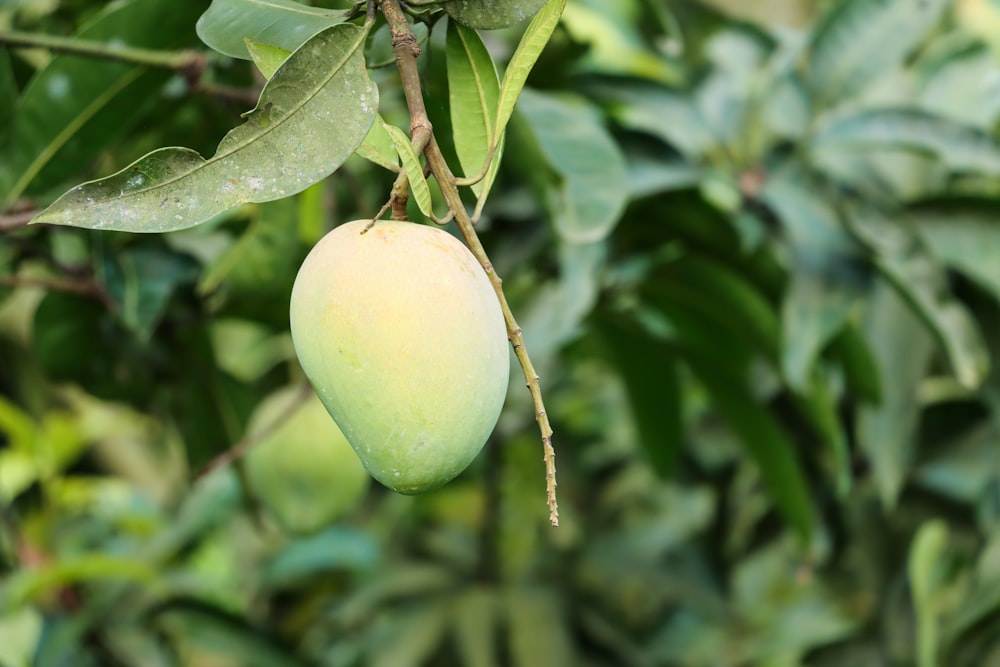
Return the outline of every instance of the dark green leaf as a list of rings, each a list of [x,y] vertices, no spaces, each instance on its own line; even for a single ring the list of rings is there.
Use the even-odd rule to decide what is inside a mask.
[[[1000,299],[1000,263],[994,260],[994,250],[1000,246],[1000,220],[997,216],[998,212],[991,207],[958,204],[954,205],[943,204],[939,206],[931,205],[919,208],[911,213],[911,217],[916,224],[919,232],[926,241],[931,254],[949,266],[965,274],[991,292],[995,298]]]
[[[486,3],[481,0],[447,0],[444,4],[445,9],[456,22],[474,29],[495,29],[505,27],[526,20],[536,14],[547,0],[490,0]]]
[[[171,74],[167,69],[145,68],[127,64],[68,55],[55,56],[28,84],[17,103],[12,121],[11,143],[0,164],[0,204],[11,202],[23,193],[40,191],[73,176],[94,161],[95,156],[141,118],[143,110],[157,101],[161,89]],[[78,32],[78,38],[100,42],[116,42],[152,49],[168,49],[187,45],[191,35],[191,26],[198,9],[195,3],[178,3],[168,0],[125,2],[111,5]]]
[[[98,260],[96,271],[99,279],[117,306],[116,314],[125,326],[142,341],[148,340],[161,319],[171,297],[177,288],[195,282],[200,267],[193,258],[173,252],[159,245],[148,244],[132,246],[116,251],[106,251]]]
[[[879,149],[905,149],[934,156],[950,169],[959,172],[975,172],[993,175],[1000,175],[1000,146],[989,133],[918,109],[895,109],[865,110],[831,117],[818,127],[812,142],[812,150],[819,152],[861,152]]]
[[[671,346],[664,341],[659,341],[626,322],[614,317],[601,318],[601,329],[609,354],[622,378],[629,397],[629,403],[643,448],[655,471],[665,478],[674,470],[683,441],[682,396],[676,357]]]
[[[314,35],[345,20],[347,11],[313,7],[289,0],[213,0],[210,6],[197,22],[197,34],[208,46],[228,56],[244,59],[251,59],[244,38],[294,51]]]
[[[499,81],[493,60],[479,36],[476,32],[457,23],[450,23],[448,27],[446,49],[450,112],[456,150],[465,175],[471,177],[479,174],[490,156],[490,147],[495,135],[493,126],[496,120],[499,91]],[[481,199],[488,195],[497,172],[501,156],[498,149],[497,154],[491,156],[492,162],[483,180],[473,185],[472,189]]]
[[[92,228],[148,232],[164,232],[193,226],[241,203],[272,201],[300,191],[334,171],[360,145],[377,113],[378,91],[364,69],[362,49],[367,31],[352,25],[337,25],[313,37],[309,44],[293,54],[268,83],[246,123],[230,131],[222,141],[215,155],[207,160],[187,148],[165,148],[153,152],[113,176],[76,187],[36,217],[34,221]]]
[[[846,0],[837,4],[823,19],[815,30],[809,52],[810,81],[814,94],[827,103],[836,103],[858,92],[878,77],[901,65],[906,57],[919,45],[929,31],[940,19],[950,3],[946,0],[925,0],[915,3],[911,0]]]
[[[725,363],[701,352],[684,357],[698,379],[707,389],[713,404],[734,432],[740,437],[759,469],[771,496],[784,517],[804,543],[808,543],[815,521],[807,483],[797,459],[795,447],[780,424],[752,393],[745,377]]]
[[[882,391],[882,380],[872,352],[868,343],[855,324],[849,322],[831,341],[829,347],[830,358],[840,362],[848,390],[860,400],[875,403],[880,402]]]
[[[592,242],[605,238],[612,230],[624,208],[628,189],[625,161],[618,147],[588,105],[580,99],[565,100],[526,89],[522,94],[519,109],[533,130],[537,142],[552,168],[562,177],[562,181],[550,190],[549,208],[554,220],[556,229],[566,240],[576,243]]]
[[[17,96],[17,88],[8,52],[5,50],[0,52],[0,146],[6,154],[8,147],[8,143],[11,137],[11,126],[15,112]]]

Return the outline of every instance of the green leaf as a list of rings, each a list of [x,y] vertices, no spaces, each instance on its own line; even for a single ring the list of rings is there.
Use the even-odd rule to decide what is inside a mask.
[[[254,41],[277,46],[289,51],[294,51],[316,34],[345,20],[348,11],[312,7],[290,0],[215,0],[199,19],[196,26],[198,35],[205,44],[219,52],[235,58],[250,59],[251,55],[243,39],[248,38]]]
[[[177,288],[185,284],[193,283],[197,278],[200,268],[193,258],[173,252],[161,245],[134,245],[118,251],[102,253],[97,260],[96,275],[118,307],[116,313],[125,326],[143,341],[148,341],[164,313],[169,300]]]
[[[43,635],[44,620],[40,611],[33,608],[24,608],[12,613],[0,616],[0,635],[7,638],[0,646],[0,664],[9,667],[26,667],[32,664],[36,651],[37,646]]]
[[[908,565],[908,573],[917,619],[917,639],[916,648],[917,666],[922,667],[938,667],[940,646],[938,622],[942,576],[947,553],[948,527],[942,520],[931,520],[923,523],[917,532],[910,550]]]
[[[829,358],[840,362],[848,390],[861,400],[876,404],[881,400],[882,390],[882,383],[877,365],[868,343],[855,323],[848,322],[832,340],[829,345]]]
[[[94,161],[95,156],[141,119],[145,111],[159,100],[161,89],[171,75],[170,70],[143,67],[70,55],[54,56],[45,67],[32,78],[17,101],[11,125],[14,129],[0,165],[0,209],[26,192],[40,192],[77,174]],[[178,4],[170,0],[146,0],[111,4],[76,34],[81,39],[105,43],[121,43],[149,49],[170,49],[186,45],[197,9],[194,3]]]
[[[878,149],[905,149],[934,156],[953,172],[976,172],[993,175],[1000,175],[1000,146],[989,133],[918,109],[881,109],[860,111],[831,117],[820,125],[814,134],[811,150],[831,152],[860,152]]]
[[[497,639],[499,616],[498,600],[496,594],[490,589],[482,587],[471,587],[456,596],[453,606],[453,629],[457,652],[464,667],[499,667]]]
[[[944,290],[945,278],[935,264],[926,256],[917,255],[903,258],[887,258],[878,262],[877,266],[928,327],[945,351],[957,380],[967,388],[976,388],[986,376],[989,366],[989,356],[980,330],[968,309]]]
[[[444,8],[452,19],[462,25],[477,29],[494,29],[506,27],[525,20],[537,13],[546,0],[490,0],[486,3],[481,0],[445,0]]]
[[[876,486],[885,508],[892,508],[895,504],[909,469],[918,414],[917,387],[927,370],[933,351],[933,339],[902,298],[889,285],[878,283],[868,303],[866,335],[882,381],[881,402],[876,406],[862,406],[859,410],[856,431],[858,445],[870,461]]]
[[[549,667],[574,667],[579,664],[574,652],[567,616],[559,595],[551,589],[539,587],[519,587],[508,590],[506,597],[507,619],[511,664],[515,667],[535,667],[542,665]]]
[[[366,570],[376,564],[379,556],[378,546],[369,535],[349,528],[332,527],[322,532],[293,541],[272,557],[264,566],[262,572],[262,582],[269,587],[278,587],[297,583],[310,578],[327,575],[339,569]]]
[[[399,157],[391,136],[386,129],[386,123],[379,114],[365,138],[357,149],[356,154],[373,163],[394,172],[399,172]]]
[[[619,318],[602,317],[600,330],[606,343],[609,354],[624,383],[642,447],[654,470],[662,477],[666,477],[675,469],[683,441],[682,392],[675,353],[665,341],[659,341]]]
[[[426,216],[430,217],[433,213],[431,193],[423,172],[423,167],[409,139],[402,130],[394,126],[385,124],[384,128],[392,140],[408,178],[413,195],[421,212]]]
[[[536,140],[552,169],[562,177],[561,181],[549,190],[549,209],[557,230],[568,242],[581,243],[601,240],[611,232],[624,209],[628,192],[627,171],[622,153],[589,105],[582,100],[571,98],[565,99],[525,90],[518,108],[532,129]]]
[[[385,614],[384,624],[376,634],[372,647],[370,664],[388,667],[419,667],[426,664],[443,639],[448,618],[446,601],[432,598],[413,608],[401,612]]]
[[[513,112],[514,107],[530,72],[557,25],[567,0],[548,0],[544,7],[535,15],[522,37],[509,62],[501,84],[497,105],[497,119],[494,127],[491,145],[498,145]]]
[[[249,38],[244,38],[245,45],[252,60],[265,79],[269,80],[281,65],[285,62],[292,52],[281,47],[254,41]]]
[[[165,232],[193,226],[241,203],[270,201],[296,193],[333,172],[359,146],[374,119],[378,104],[378,91],[364,69],[362,49],[367,31],[352,25],[337,25],[315,36],[307,45],[295,52],[266,85],[256,108],[248,114],[247,122],[228,133],[213,157],[207,160],[187,148],[166,148],[154,151],[113,176],[76,187],[36,217],[35,222],[140,232]]]
[[[980,202],[931,204],[912,210],[909,216],[926,242],[931,253],[946,264],[970,278],[992,293],[1000,301],[1000,262],[995,261],[995,249],[1000,246],[1000,223],[997,210],[993,209],[992,202]]]
[[[684,358],[698,379],[707,388],[711,401],[730,427],[740,438],[756,463],[769,492],[775,503],[790,525],[798,534],[804,545],[809,542],[815,521],[805,476],[797,460],[795,448],[782,426],[751,391],[746,378],[728,364],[703,351],[693,351]]]
[[[19,607],[70,584],[94,581],[129,581],[152,586],[159,580],[158,572],[147,563],[128,558],[95,553],[90,553],[73,557],[68,557],[37,567],[18,571],[7,579],[0,595],[0,610]]]
[[[478,34],[473,30],[456,23],[449,23],[446,44],[447,71],[451,120],[456,152],[466,177],[478,175],[485,165],[487,158],[492,160],[483,180],[471,186],[474,193],[481,199],[487,197],[497,173],[501,157],[499,147],[494,155],[490,155],[491,142],[495,136],[493,125],[496,119],[499,90],[499,81],[493,60]]]
[[[810,72],[809,80],[816,96],[829,103],[835,103],[853,95],[880,76],[898,67],[938,22],[950,4],[949,0],[924,0],[915,4],[912,0],[846,0],[837,4],[822,20],[815,30],[809,50],[808,61]]]
[[[8,51],[3,49],[0,53],[0,146],[6,154],[8,147],[8,143],[11,137],[11,128],[16,106],[15,105],[18,95],[17,87],[12,68]]]

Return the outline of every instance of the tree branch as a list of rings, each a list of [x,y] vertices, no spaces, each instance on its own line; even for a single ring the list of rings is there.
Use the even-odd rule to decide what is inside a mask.
[[[546,490],[551,525],[558,526],[558,506],[556,496],[555,454],[552,445],[552,431],[544,405],[539,379],[526,350],[522,332],[513,315],[502,289],[502,283],[478,237],[456,185],[457,180],[444,158],[434,136],[421,91],[421,82],[416,59],[420,51],[398,0],[381,0],[382,11],[390,27],[396,59],[411,119],[411,134],[416,149],[418,136],[426,132],[428,138],[424,152],[428,165],[438,184],[465,242],[484,269],[495,291],[503,313],[510,342],[523,371],[527,387],[531,395],[543,443],[543,456],[546,472]]]

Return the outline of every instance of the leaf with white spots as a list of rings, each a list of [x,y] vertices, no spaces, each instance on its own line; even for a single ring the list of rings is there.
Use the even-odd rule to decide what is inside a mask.
[[[214,156],[208,159],[189,149],[172,147],[156,150],[111,177],[76,186],[37,216],[35,222],[135,232],[164,232],[194,226],[242,203],[273,201],[298,192],[332,173],[352,154],[364,138],[376,116],[379,92],[365,70],[363,48],[368,30],[343,23],[319,33],[292,54],[265,86],[256,108],[246,114],[246,122],[230,131],[222,140]]]

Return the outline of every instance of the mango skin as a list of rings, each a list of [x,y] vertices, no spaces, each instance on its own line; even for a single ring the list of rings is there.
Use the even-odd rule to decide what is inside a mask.
[[[262,505],[284,528],[295,533],[312,533],[339,519],[359,502],[370,486],[370,479],[346,439],[329,416],[319,398],[311,390],[308,397],[289,417],[254,446],[246,457],[246,471],[250,485]],[[248,424],[248,434],[260,433],[278,421],[290,406],[301,399],[300,387],[290,385],[275,392],[264,399],[255,410]]]
[[[303,262],[292,290],[290,312],[292,338],[301,365],[320,398],[371,475],[388,488],[403,494],[415,494],[438,488],[462,472],[478,454],[497,422],[507,389],[510,362],[505,322],[495,293],[482,267],[462,243],[441,229],[400,221],[380,221],[362,235],[368,219],[342,224],[322,238]]]

